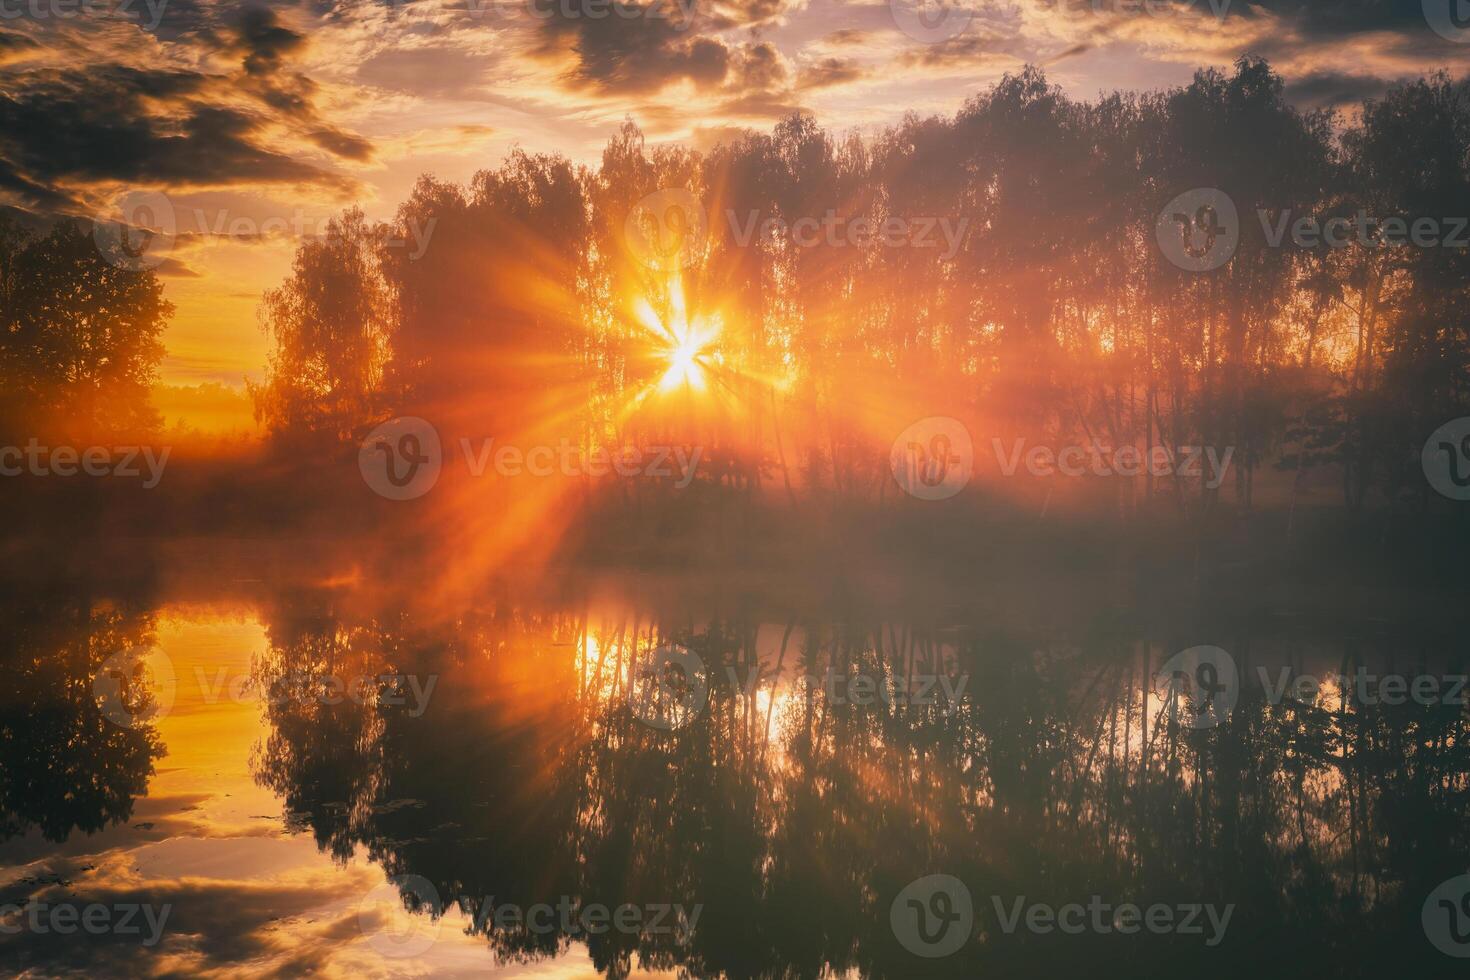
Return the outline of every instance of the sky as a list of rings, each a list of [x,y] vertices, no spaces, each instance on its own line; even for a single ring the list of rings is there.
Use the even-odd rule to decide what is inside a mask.
[[[261,294],[288,275],[295,244],[345,207],[360,205],[370,218],[389,219],[421,173],[460,183],[498,163],[513,146],[593,164],[612,133],[630,117],[653,143],[677,140],[705,150],[743,129],[767,130],[791,111],[811,113],[829,129],[871,132],[908,114],[951,114],[1006,73],[1034,63],[1073,98],[1186,84],[1197,66],[1226,66],[1244,54],[1266,57],[1287,80],[1289,97],[1304,107],[1343,107],[1382,93],[1391,82],[1441,68],[1463,76],[1470,53],[1470,23],[1462,33],[1449,0],[1302,2],[1298,0],[1013,0],[890,0],[652,0],[639,5],[604,0],[403,0],[245,4],[198,0],[0,0],[0,208],[24,219],[115,216],[145,195],[170,211],[172,236],[156,268],[177,311],[164,336],[163,385],[200,389],[217,409],[221,395],[261,376],[268,348],[256,314]]]

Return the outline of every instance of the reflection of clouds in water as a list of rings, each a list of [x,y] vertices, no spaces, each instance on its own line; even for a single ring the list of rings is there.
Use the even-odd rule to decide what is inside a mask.
[[[1306,906],[1335,909],[1337,870],[1358,867],[1366,884],[1411,876],[1399,850],[1362,850],[1357,840],[1401,840],[1419,826],[1459,826],[1463,805],[1432,793],[1398,792],[1393,809],[1372,805],[1373,786],[1405,760],[1351,747],[1346,760],[1313,756],[1325,719],[1249,707],[1206,738],[1161,727],[1160,701],[1149,683],[1169,649],[1143,625],[1122,644],[1111,633],[1052,636],[817,618],[789,626],[666,616],[679,630],[650,625],[649,610],[469,610],[451,623],[429,623],[375,609],[342,615],[298,598],[296,606],[267,609],[266,673],[322,664],[368,670],[390,655],[396,667],[444,674],[425,714],[350,703],[200,704],[197,723],[177,711],[160,730],[171,752],[139,803],[129,824],[34,851],[24,896],[172,904],[165,941],[151,953],[114,943],[63,947],[52,937],[23,937],[51,972],[307,973],[330,976],[487,975],[497,953],[531,959],[514,975],[592,975],[584,940],[501,931],[487,939],[453,906],[415,957],[387,958],[369,941],[376,926],[405,933],[391,893],[364,913],[363,901],[392,874],[422,874],[446,900],[479,903],[489,894],[524,906],[560,892],[611,905],[622,899],[705,903],[695,950],[649,947],[694,972],[748,962],[749,928],[773,938],[772,962],[794,963],[805,935],[829,934],[865,955],[883,949],[890,895],[881,882],[910,880],[921,864],[973,881],[976,870],[1004,866],[1019,880],[1097,880],[1115,901],[1180,881],[1202,900],[1241,873],[1270,913],[1241,912],[1230,935],[1271,939],[1269,922],[1289,922]],[[613,694],[639,653],[654,650],[667,634],[690,643],[714,669],[709,709],[678,735],[651,731],[621,713]],[[936,664],[975,674],[971,700],[955,716],[830,703],[800,694],[793,681],[831,668],[879,670],[886,661],[913,675]],[[1241,821],[1237,794],[1216,792],[1222,757],[1244,773],[1250,819],[1259,822],[1268,860],[1244,864],[1216,828]],[[207,652],[209,628],[167,629],[184,658],[239,657],[239,639],[265,635],[257,622]],[[1433,778],[1462,766],[1452,749],[1419,749],[1412,763]],[[1345,780],[1367,799],[1359,837],[1343,833]],[[1368,935],[1389,909],[1334,917],[1332,929]],[[756,662],[783,681],[773,701],[765,682],[748,701],[740,682]],[[1006,947],[960,952],[967,967],[1008,966]],[[1273,665],[1281,637],[1255,636],[1251,666]],[[1304,898],[1283,883],[1300,871],[1328,883]],[[1464,858],[1464,842],[1436,834],[1446,856]],[[1300,784],[1250,774],[1288,772],[1302,770]],[[284,808],[310,834],[284,833]],[[1182,850],[1191,855],[1188,871],[1167,863]],[[872,907],[843,904],[871,892]],[[1158,966],[1147,949],[1139,973]]]
[[[322,976],[459,975],[473,963],[484,973],[486,962],[483,940],[466,937],[457,911],[447,915],[434,947],[411,963],[393,964],[365,946],[357,905],[362,895],[385,881],[382,870],[361,858],[338,868],[307,839],[177,839],[87,859],[52,859],[21,871],[36,883],[0,885],[3,902],[146,904],[158,909],[168,905],[162,940],[152,949],[126,937],[24,933],[0,938],[0,956],[44,964],[48,974],[129,975],[303,975],[309,971]]]

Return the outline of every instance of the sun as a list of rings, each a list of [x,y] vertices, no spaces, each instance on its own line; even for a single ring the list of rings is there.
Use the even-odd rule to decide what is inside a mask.
[[[677,339],[675,345],[664,353],[669,365],[659,383],[659,389],[666,391],[685,385],[701,391],[705,386],[705,372],[702,362],[703,348],[695,334],[689,333]]]
[[[718,317],[689,316],[686,311],[682,289],[676,280],[670,284],[667,318],[660,317],[646,298],[635,302],[635,311],[639,320],[658,341],[657,356],[668,365],[656,386],[662,393],[684,388],[703,391],[707,386],[707,372],[719,359],[710,349],[719,336],[721,325]]]

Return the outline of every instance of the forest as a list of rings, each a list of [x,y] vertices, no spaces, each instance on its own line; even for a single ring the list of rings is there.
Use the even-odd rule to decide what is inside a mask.
[[[366,432],[396,416],[429,419],[447,450],[471,437],[591,447],[694,445],[702,452],[694,490],[779,508],[867,507],[895,497],[888,456],[895,437],[918,418],[957,418],[973,439],[975,472],[990,495],[1025,495],[987,460],[1021,440],[1053,447],[1211,452],[1216,469],[1139,466],[1133,479],[1050,480],[1043,508],[1085,498],[1120,516],[1145,508],[1187,521],[1220,508],[1452,514],[1423,471],[1438,451],[1457,488],[1470,453],[1425,441],[1470,404],[1470,259],[1461,230],[1470,211],[1470,104],[1464,84],[1440,73],[1403,84],[1347,113],[1297,110],[1267,62],[1243,58],[1228,72],[1201,69],[1186,88],[1072,100],[1030,68],[970,98],[952,118],[914,116],[871,135],[830,133],[802,114],[702,153],[676,143],[651,146],[630,119],[591,167],[521,149],[461,187],[425,174],[388,223],[352,208],[298,247],[289,277],[263,297],[258,313],[273,353],[249,392],[264,437],[237,454],[299,472],[353,459]],[[170,309],[155,272],[109,265],[74,225],[39,235],[0,225],[0,420],[14,434],[159,433],[147,399]],[[643,480],[616,493],[667,501],[670,487]]]

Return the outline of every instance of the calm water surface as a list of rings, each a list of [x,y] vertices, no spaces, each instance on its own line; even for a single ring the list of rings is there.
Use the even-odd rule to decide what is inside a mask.
[[[508,587],[449,609],[408,608],[349,580],[310,588],[244,583],[207,599],[126,595],[69,581],[5,597],[0,692],[0,899],[7,907],[0,957],[21,975],[733,976],[1384,975],[1456,975],[1426,937],[1426,899],[1470,864],[1465,708],[1451,695],[1466,662],[1457,625],[1357,608],[1306,612],[1266,595],[1205,618],[1126,607],[1006,615],[988,603],[877,603],[846,596],[808,605],[743,591],[570,587],[523,597]],[[141,935],[24,924],[28,908],[147,906],[158,928],[137,913]],[[1369,704],[1332,675],[1435,677],[1437,696]],[[1187,698],[1159,675],[1175,653],[1206,644],[1226,653],[1240,683],[1227,695],[1218,662],[1185,664]],[[1127,927],[1128,906],[1166,908],[1172,928]],[[919,956],[955,922],[962,933],[946,956]],[[1310,674],[1322,688],[1274,688]]]

